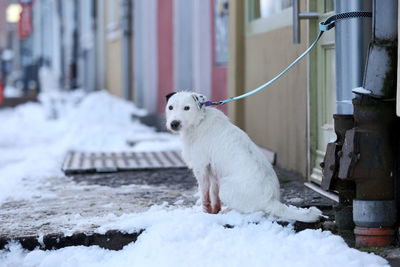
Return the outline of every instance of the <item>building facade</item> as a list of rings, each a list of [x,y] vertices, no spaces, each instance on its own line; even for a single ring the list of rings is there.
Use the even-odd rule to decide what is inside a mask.
[[[134,5],[134,73],[135,103],[155,114],[162,114],[165,102],[164,96],[169,92],[177,90],[193,90],[206,95],[211,99],[221,99],[227,97],[227,60],[228,6],[228,2],[221,0],[194,1],[172,0],[157,0],[145,1],[135,0]]]
[[[292,37],[293,30],[291,1],[269,1],[256,0],[252,1],[230,1],[230,35],[229,50],[230,58],[228,75],[229,79],[228,84],[229,95],[238,95],[256,88],[271,79],[307,48],[310,27],[306,21],[301,21],[301,44],[293,44]],[[279,167],[295,172],[306,178],[309,168],[309,123],[308,119],[309,87],[309,64],[306,59],[301,61],[282,78],[255,96],[229,104],[229,114],[232,120],[247,132],[257,144],[276,153],[276,162]],[[301,9],[306,11],[309,7],[305,5],[305,1],[301,1]]]

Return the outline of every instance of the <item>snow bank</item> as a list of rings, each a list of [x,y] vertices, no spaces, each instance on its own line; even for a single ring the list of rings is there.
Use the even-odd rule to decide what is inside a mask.
[[[296,234],[291,227],[280,226],[269,218],[263,218],[260,213],[248,215],[243,215],[233,212],[223,215],[216,215],[204,214],[199,209],[169,209],[165,207],[160,207],[141,214],[122,215],[117,224],[105,226],[103,230],[121,228],[129,232],[138,229],[147,228],[137,241],[126,246],[120,251],[113,251],[105,250],[95,246],[91,247],[69,247],[54,251],[43,251],[37,250],[30,252],[25,251],[15,244],[10,246],[8,251],[0,252],[0,265],[9,266],[152,266],[219,266],[306,266],[343,266],[388,266],[385,260],[373,254],[363,253],[349,247],[344,243],[343,239],[328,232],[308,230]],[[234,228],[225,228],[227,224],[234,226]]]
[[[29,103],[13,109],[0,110],[0,203],[11,197],[14,199],[29,198],[40,193],[34,189],[41,184],[42,178],[53,177],[63,177],[60,167],[66,152],[70,150],[90,151],[163,150],[179,149],[179,143],[176,136],[164,133],[158,133],[153,129],[136,122],[132,122],[131,115],[144,115],[145,111],[138,109],[131,103],[112,96],[104,91],[93,93],[86,95],[82,90],[71,93],[48,93],[40,96],[40,103]],[[134,148],[127,145],[128,140],[134,140],[139,143]],[[155,139],[155,143],[150,142]]]

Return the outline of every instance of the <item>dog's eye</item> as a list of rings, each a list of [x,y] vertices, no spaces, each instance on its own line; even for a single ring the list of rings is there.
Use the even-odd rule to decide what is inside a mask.
[[[173,106],[171,104],[169,107],[169,110],[173,110]]]
[[[186,111],[190,110],[190,107],[189,106],[185,106],[184,109]]]

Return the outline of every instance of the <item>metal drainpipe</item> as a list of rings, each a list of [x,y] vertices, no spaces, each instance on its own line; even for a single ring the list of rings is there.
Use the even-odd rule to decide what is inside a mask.
[[[336,71],[336,106],[337,114],[333,114],[335,132],[337,137],[336,141],[328,144],[324,160],[321,164],[323,175],[321,187],[325,190],[333,190],[338,192],[339,198],[339,203],[335,210],[335,218],[337,230],[344,233],[352,233],[354,226],[352,215],[352,202],[355,195],[355,185],[354,181],[338,179],[339,161],[338,153],[342,148],[346,131],[354,127],[353,108],[351,101],[353,97],[352,89],[358,87],[362,86],[366,57],[372,33],[372,22],[371,18],[354,18],[356,19],[340,20],[336,22],[335,31]],[[335,10],[336,14],[344,12],[359,11],[372,11],[372,0],[336,0],[335,5]]]
[[[132,54],[132,0],[122,0],[122,6],[121,4],[122,12],[122,30],[123,34],[122,43],[122,76],[123,92],[125,100],[132,100],[132,59],[133,61]]]
[[[335,38],[336,62],[336,83],[337,89],[336,102],[337,114],[353,114],[353,107],[351,100],[354,96],[351,89],[362,86],[365,63],[368,50],[368,46],[372,35],[371,18],[356,18],[354,19],[340,20],[335,23]],[[372,0],[336,0],[335,5],[335,10],[336,14],[353,11],[372,11]]]
[[[396,128],[397,123],[394,97],[396,93],[397,45],[397,0],[375,1],[373,5],[373,37],[370,43],[363,85],[367,93],[359,92],[357,97],[353,99],[355,124],[353,129],[347,131],[342,149],[339,153],[340,158],[338,175],[339,179],[354,181],[356,185],[356,194],[353,203],[353,219],[356,226],[354,230],[356,237],[356,246],[362,247],[367,246],[387,246],[394,240],[394,226],[396,222],[396,207],[394,187],[395,146],[398,135]]]

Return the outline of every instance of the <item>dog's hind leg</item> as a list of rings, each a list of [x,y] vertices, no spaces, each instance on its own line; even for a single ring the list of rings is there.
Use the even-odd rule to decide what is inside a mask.
[[[205,168],[201,170],[194,170],[194,174],[198,182],[199,187],[199,191],[201,198],[202,203],[203,211],[207,213],[212,213],[211,203],[210,196],[210,180],[209,173],[207,169],[208,168]]]

